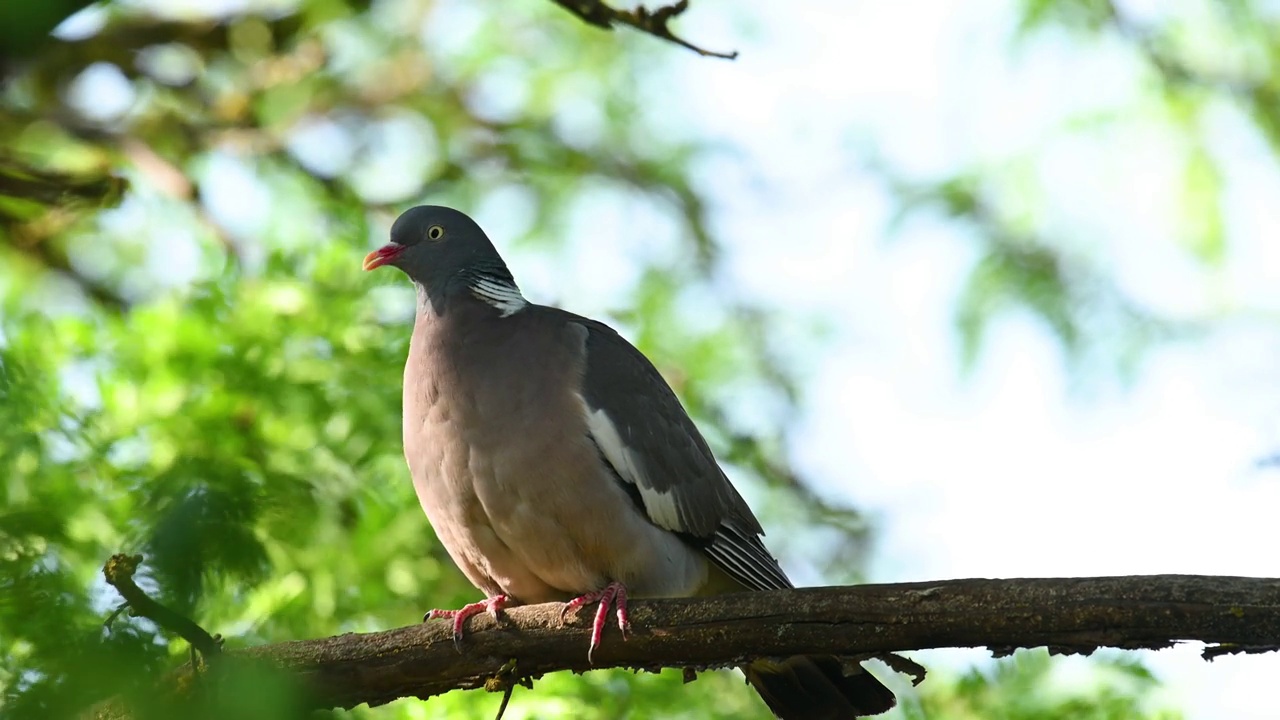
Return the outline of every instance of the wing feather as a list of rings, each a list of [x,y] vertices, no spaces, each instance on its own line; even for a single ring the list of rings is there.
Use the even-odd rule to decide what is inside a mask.
[[[589,433],[602,457],[654,524],[683,536],[704,552],[714,564],[745,587],[762,590],[792,586],[759,537],[764,533],[753,513],[722,471],[708,445],[665,380],[647,358],[608,326],[576,316],[570,316],[583,330],[585,361],[580,395]]]

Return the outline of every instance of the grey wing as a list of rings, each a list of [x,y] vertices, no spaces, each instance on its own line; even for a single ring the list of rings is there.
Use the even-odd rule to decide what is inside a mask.
[[[678,534],[703,552],[719,568],[747,588],[763,590],[791,587],[789,580],[759,538],[763,533],[759,522],[718,465],[708,445],[665,380],[647,358],[607,325],[574,316],[574,320],[586,331],[585,346],[586,357],[582,389],[589,431],[603,459],[654,524]]]

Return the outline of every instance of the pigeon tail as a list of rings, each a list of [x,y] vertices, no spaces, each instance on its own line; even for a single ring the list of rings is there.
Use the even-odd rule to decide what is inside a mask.
[[[772,711],[782,720],[848,720],[882,713],[892,708],[896,701],[894,694],[877,679],[854,663],[851,674],[846,674],[844,663],[834,656],[795,656],[784,660],[766,659],[757,660],[742,668],[748,680]]]

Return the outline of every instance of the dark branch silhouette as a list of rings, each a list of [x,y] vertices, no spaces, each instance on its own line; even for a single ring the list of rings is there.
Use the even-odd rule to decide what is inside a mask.
[[[687,10],[689,5],[688,0],[680,0],[652,11],[638,4],[634,10],[619,10],[600,0],[551,0],[588,23],[610,31],[616,24],[624,25],[686,48],[706,57],[733,59],[739,54],[735,51],[726,53],[710,51],[695,45],[675,35],[668,26],[669,22]]]

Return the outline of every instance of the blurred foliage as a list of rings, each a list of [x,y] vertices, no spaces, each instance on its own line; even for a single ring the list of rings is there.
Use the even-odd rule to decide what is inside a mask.
[[[1188,313],[1152,305],[1125,288],[1105,254],[1109,239],[1091,218],[1076,212],[1067,223],[1056,223],[1046,193],[1067,194],[1047,188],[1051,145],[1086,138],[1107,138],[1108,151],[1123,153],[1125,133],[1162,137],[1180,186],[1178,216],[1172,235],[1159,241],[1177,243],[1208,278],[1222,273],[1230,241],[1246,244],[1259,240],[1245,224],[1230,231],[1225,209],[1229,182],[1249,182],[1226,148],[1256,141],[1263,155],[1247,159],[1274,167],[1280,149],[1280,13],[1265,0],[1206,0],[1148,5],[1110,0],[1021,0],[1014,22],[1012,54],[1036,46],[1060,47],[1064,35],[1070,36],[1075,59],[1095,55],[1108,58],[1105,72],[1134,74],[1137,82],[1098,78],[1097,99],[1029,147],[947,176],[909,176],[871,152],[868,160],[900,202],[898,223],[927,211],[972,228],[979,256],[955,309],[964,367],[972,367],[990,323],[1012,312],[1027,312],[1041,320],[1060,342],[1071,366],[1098,360],[1131,379],[1146,351],[1163,342],[1200,337],[1215,321],[1249,314],[1229,293],[1209,311]],[[1128,214],[1140,216],[1145,208],[1131,207]]]
[[[143,620],[121,617],[107,633],[101,623],[118,599],[98,575],[111,552],[145,552],[143,587],[236,647],[413,623],[431,606],[455,607],[477,596],[436,543],[412,493],[400,453],[399,388],[412,300],[401,278],[364,276],[358,262],[402,207],[424,200],[484,211],[507,225],[499,242],[550,253],[602,195],[647,208],[670,224],[675,251],[640,254],[636,283],[611,314],[667,374],[736,478],[769,502],[755,503],[765,518],[839,530],[825,557],[789,536],[769,539],[777,551],[822,567],[836,557],[851,580],[866,529],[858,515],[813,494],[786,461],[783,435],[796,403],[795,383],[768,331],[773,313],[740,301],[720,301],[711,327],[686,313],[689,292],[713,283],[720,242],[708,229],[707,192],[689,170],[705,147],[658,117],[644,80],[662,53],[684,51],[628,32],[602,33],[544,0],[511,3],[416,0],[279,0],[205,5],[139,1],[94,4],[47,38],[51,15],[4,16],[0,143],[0,717],[56,719],[112,694],[147,697],[147,682],[187,657],[185,646]],[[959,316],[972,355],[988,320],[1008,305],[1026,306],[1046,318],[1070,348],[1094,333],[1080,315],[1101,300],[1136,347],[1165,333],[1166,324],[1106,294],[1107,278],[1079,272],[1057,245],[1004,225],[987,207],[988,177],[913,187],[920,200],[982,225],[989,242]],[[507,717],[764,717],[764,707],[733,673],[711,673],[686,687],[678,674],[602,673],[544,678],[533,692],[518,690]],[[928,717],[1017,717],[1047,669],[1019,663],[951,685],[931,682],[918,710]],[[206,709],[208,716],[281,717],[290,714],[288,694],[253,677],[232,678]],[[494,712],[499,698],[474,692],[334,714],[390,718],[475,717]],[[1099,33],[1115,22],[1102,3],[1027,2],[1026,31],[1052,23]],[[1168,82],[1171,105],[1186,92],[1219,92],[1158,28],[1144,28],[1134,43],[1187,71]],[[1136,681],[1090,698],[1040,706],[1038,717],[1081,717],[1088,708],[1137,707],[1152,685]],[[763,396],[775,411],[765,426],[739,418],[730,399],[744,388]],[[1206,263],[1220,256],[1219,224],[1208,222],[1197,248]],[[1201,157],[1187,175],[1201,195],[1213,189],[1212,160]],[[1239,100],[1276,92],[1258,79]],[[10,2],[5,9],[60,6]]]
[[[1060,342],[1069,360],[1078,362],[1099,346],[1127,377],[1132,375],[1139,361],[1154,344],[1187,337],[1197,329],[1191,322],[1159,316],[1124,294],[1097,264],[1067,243],[1039,236],[1017,222],[1001,217],[1000,201],[983,197],[982,185],[991,179],[968,176],[945,180],[933,185],[907,186],[899,183],[896,188],[902,199],[899,221],[922,208],[935,208],[950,218],[976,226],[982,239],[983,250],[957,300],[955,320],[960,339],[962,369],[969,370],[975,365],[987,331],[993,321],[1012,310],[1028,311],[1043,321]]]
[[[717,258],[701,197],[685,171],[698,146],[657,130],[642,106],[632,39],[591,29],[550,3],[335,2],[315,0],[218,15],[156,3],[102,3],[82,13],[9,72],[0,102],[0,257],[0,508],[0,661],[1,713],[9,717],[65,717],[97,698],[135,691],[186,654],[183,644],[140,619],[119,618],[109,634],[100,625],[118,598],[97,576],[103,560],[116,549],[146,553],[142,586],[237,646],[412,624],[431,606],[454,607],[476,596],[434,540],[407,480],[400,451],[399,390],[412,299],[401,278],[364,276],[358,261],[403,206],[424,198],[516,218],[504,240],[550,248],[594,193],[607,192],[649,205],[674,223],[679,255],[645,267],[631,303],[614,313],[671,377],[739,473],[781,495],[796,512],[844,519],[843,544],[857,544],[863,531],[856,515],[809,495],[779,455],[782,426],[736,430],[726,407],[728,383],[767,385],[785,409],[795,403],[791,381],[767,346],[768,313],[749,307],[726,308],[724,324],[711,331],[680,330],[680,293],[707,282]],[[509,716],[558,716],[566,706],[612,718],[643,710],[673,716],[762,716],[764,706],[732,674],[713,674],[687,689],[678,677],[598,673],[585,677],[548,678],[517,698]],[[407,701],[364,714],[411,717],[490,714],[498,698],[462,692],[424,704]],[[210,716],[236,710],[248,690],[209,697]],[[254,716],[276,717],[280,706],[264,702]]]
[[[1060,664],[1054,663],[1046,649],[1030,651],[1023,650],[988,670],[972,670],[950,685],[905,704],[901,716],[907,720],[1040,720],[1044,718],[1063,720],[1176,720],[1182,716],[1151,701],[1150,695],[1159,687],[1156,679],[1139,663],[1123,656],[1106,653],[1093,658],[1083,673],[1070,678]]]

